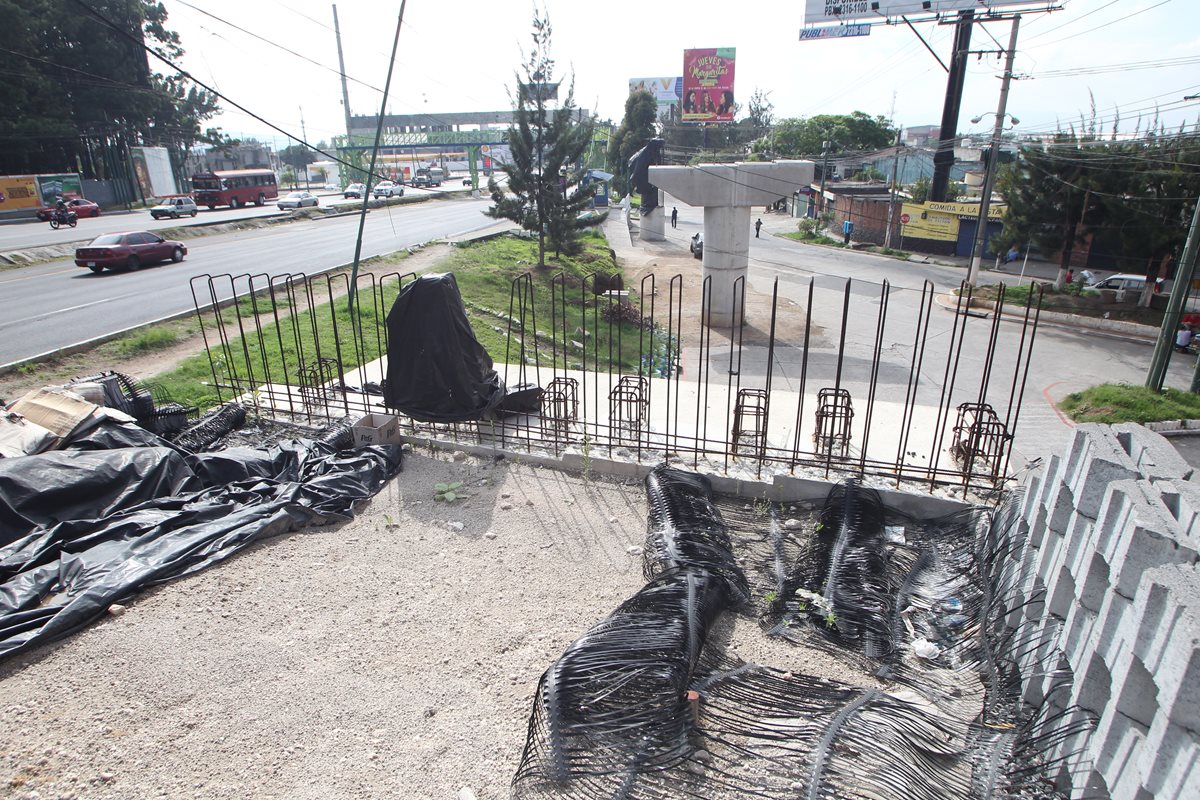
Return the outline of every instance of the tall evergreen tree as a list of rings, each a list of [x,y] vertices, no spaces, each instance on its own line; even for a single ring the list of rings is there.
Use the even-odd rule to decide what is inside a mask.
[[[486,213],[495,218],[509,219],[539,236],[539,266],[545,266],[546,236],[550,238],[556,254],[574,254],[580,250],[579,231],[598,223],[599,218],[580,220],[580,214],[589,207],[595,187],[583,185],[582,159],[591,143],[594,121],[583,117],[574,102],[572,82],[556,108],[549,108],[561,87],[554,82],[554,61],[550,53],[552,29],[547,14],[535,10],[533,21],[533,49],[517,76],[518,86],[513,124],[507,134],[513,160],[499,168],[507,178],[507,186],[500,186],[493,176],[487,184],[494,204]]]
[[[656,135],[657,101],[651,93],[644,91],[635,91],[630,94],[625,103],[625,113],[621,124],[610,140],[608,159],[609,170],[614,174],[613,186],[618,193],[625,195],[630,193],[628,161],[630,157],[645,145],[647,141]]]

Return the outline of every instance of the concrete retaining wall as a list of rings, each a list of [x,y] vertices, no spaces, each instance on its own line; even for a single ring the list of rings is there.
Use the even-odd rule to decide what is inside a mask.
[[[1064,712],[1063,723],[1087,721],[1087,732],[1065,738],[1047,758],[1065,758],[1056,779],[1075,798],[1136,800],[1196,797],[1200,782],[1200,483],[1195,482],[1192,469],[1163,437],[1140,426],[1080,425],[1068,452],[1051,458],[1043,471],[1029,479],[1021,511],[1029,533],[1021,561],[1021,595],[1029,602],[1008,620],[1023,627],[1020,640],[1028,645],[1020,661],[1024,699],[1033,704],[1044,702]]]

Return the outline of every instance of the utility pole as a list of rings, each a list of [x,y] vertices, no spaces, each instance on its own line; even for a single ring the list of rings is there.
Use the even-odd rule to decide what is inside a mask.
[[[307,137],[302,107],[299,107],[303,141],[307,148]],[[306,190],[310,190],[310,185],[308,165],[307,162],[304,166],[305,177],[306,181]]]
[[[828,170],[829,154],[833,142],[827,140],[822,142],[822,153],[823,157],[821,178],[819,190],[818,207],[816,217],[818,220],[823,211],[825,203],[824,195]]]
[[[890,249],[892,237],[893,223],[895,215],[895,207],[897,196],[897,187],[901,142],[901,129],[898,127],[891,180],[891,189],[887,217],[887,225],[885,233],[884,249]]]
[[[338,19],[336,4],[332,4],[335,33],[339,63],[339,70],[343,99],[343,106],[345,119],[347,139],[347,145],[352,145],[351,136],[351,111],[349,105],[347,79],[344,62],[342,41]]]
[[[946,196],[951,169],[954,163],[954,150],[957,139],[958,122],[966,72],[966,62],[971,40],[974,11],[961,11],[956,28],[940,131],[938,146],[934,156],[934,169],[929,199],[936,202],[943,202],[947,200]]]
[[[385,108],[388,100],[406,4],[406,0],[401,0],[388,67],[371,156],[370,164],[364,186],[354,253],[349,295],[348,311],[353,312],[357,289],[357,283],[366,213],[370,199],[371,182],[375,172],[383,125]]]
[[[1200,244],[1200,199],[1198,199],[1182,256],[1176,269],[1174,282],[1146,378],[1145,386],[1156,391],[1162,390],[1185,300],[1188,294],[1195,272]],[[1191,384],[1191,392],[1200,392],[1200,359]],[[1143,291],[1152,291],[1149,281]]]
[[[1009,45],[1006,55],[1006,62],[991,143],[991,155],[986,169],[980,205],[980,209],[967,283],[974,286],[978,278],[986,241],[988,215],[999,154],[999,148],[1005,120],[1008,95],[1012,77],[1020,19],[1020,15],[1015,15],[1013,19]]]

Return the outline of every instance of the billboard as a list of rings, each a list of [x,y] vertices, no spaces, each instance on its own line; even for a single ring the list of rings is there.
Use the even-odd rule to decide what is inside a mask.
[[[681,118],[683,122],[732,122],[736,108],[734,99],[735,59],[735,48],[685,49],[682,95]]]
[[[629,88],[630,94],[636,91],[647,91],[655,97],[658,106],[657,113],[659,118],[682,100],[683,77],[663,77],[661,78],[637,78],[629,80]]]
[[[888,18],[922,15],[927,17],[936,14],[954,14],[966,10],[985,11],[1026,6],[1037,6],[1048,7],[1054,4],[1049,0],[806,0],[804,21],[806,25],[863,20],[883,21]]]
[[[176,194],[178,191],[172,170],[168,150],[164,147],[139,147],[129,147],[134,176],[140,195],[146,199]]]
[[[924,204],[902,203],[900,220],[902,236],[937,241],[958,241],[960,218],[977,219],[980,208],[979,202],[968,203],[952,202],[929,202]],[[1002,220],[1006,204],[990,204],[988,216],[989,220]]]
[[[21,176],[0,176],[0,212],[15,209],[34,209],[41,206],[36,177],[31,175]]]
[[[39,199],[42,205],[53,205],[58,196],[84,197],[79,173],[60,174],[38,175],[37,179]]]

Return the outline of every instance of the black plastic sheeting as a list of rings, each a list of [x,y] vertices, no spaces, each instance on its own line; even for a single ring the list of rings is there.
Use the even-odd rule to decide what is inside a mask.
[[[107,450],[64,451],[0,460],[0,658],[72,632],[92,622],[111,605],[154,585],[199,571],[263,539],[305,527],[349,519],[354,503],[372,497],[401,467],[401,450],[395,445],[340,451],[325,442],[295,440],[263,449],[240,448],[188,456],[168,447],[119,447]],[[105,434],[115,441],[137,437],[124,430]]]
[[[458,287],[452,273],[424,275],[402,288],[387,317],[388,349],[385,404],[418,421],[435,422],[454,422],[480,419],[496,409],[504,399],[505,389],[489,355],[476,338],[467,318]]]

